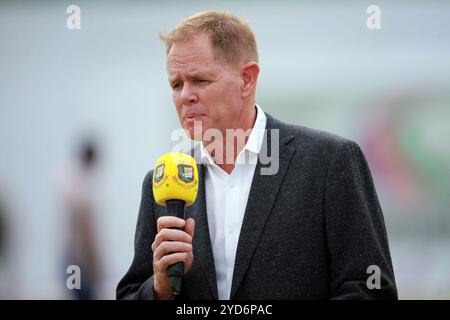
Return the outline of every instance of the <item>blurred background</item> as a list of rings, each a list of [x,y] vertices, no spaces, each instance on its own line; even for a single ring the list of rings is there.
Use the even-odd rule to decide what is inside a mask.
[[[199,11],[214,9],[229,10],[247,19],[252,25],[258,41],[261,70],[256,100],[265,111],[284,121],[330,131],[357,141],[367,156],[384,213],[400,299],[450,299],[450,91],[450,2],[440,1],[257,1],[80,1],[0,1],[0,299],[114,299],[116,285],[130,265],[133,255],[133,241],[143,179],[160,155],[171,150],[176,143],[170,140],[170,133],[179,126],[165,71],[165,50],[158,37],[158,32],[170,30],[179,20]],[[81,266],[83,291],[67,290],[67,267],[74,264]],[[373,3],[381,9],[380,30],[369,30],[367,7]],[[66,12],[70,4],[81,8],[80,29],[69,29],[67,23],[73,11]]]

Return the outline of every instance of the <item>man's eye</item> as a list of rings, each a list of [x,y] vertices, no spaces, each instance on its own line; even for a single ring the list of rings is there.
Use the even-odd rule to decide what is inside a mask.
[[[209,82],[208,80],[200,79],[195,79],[194,81],[195,83],[204,84],[209,83]]]
[[[181,83],[177,82],[177,83],[172,84],[172,89],[179,89],[181,87]]]

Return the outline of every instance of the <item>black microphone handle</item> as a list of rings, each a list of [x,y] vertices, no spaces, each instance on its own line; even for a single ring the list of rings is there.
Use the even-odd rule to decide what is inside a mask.
[[[178,295],[181,291],[182,281],[182,277],[184,273],[184,263],[180,261],[168,267],[168,273],[171,286],[174,295]],[[171,216],[175,216],[179,218],[184,219],[184,212],[185,202],[182,200],[177,200],[167,200],[166,203],[167,211],[167,215]]]

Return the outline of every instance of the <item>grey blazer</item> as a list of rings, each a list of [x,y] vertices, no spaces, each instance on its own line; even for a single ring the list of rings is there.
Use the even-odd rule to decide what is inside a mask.
[[[279,171],[274,175],[261,175],[262,162],[258,160],[241,229],[236,255],[230,299],[397,299],[397,292],[383,217],[367,162],[357,143],[335,135],[299,126],[285,124],[267,114],[267,129],[279,129]],[[156,219],[165,214],[165,208],[155,204],[152,191],[152,170],[144,178],[141,202],[135,236],[135,254],[130,268],[117,286],[117,299],[153,299],[153,278],[151,245],[156,234]],[[185,210],[186,216],[194,219],[196,223],[193,245],[194,260],[191,270],[184,276],[182,293],[176,299],[198,300],[203,299],[218,299],[214,262],[208,227],[205,201],[204,166],[198,164],[200,185],[196,202]],[[375,272],[368,268],[373,265],[380,267],[380,288],[369,289],[366,282]],[[269,150],[271,139],[266,137]]]

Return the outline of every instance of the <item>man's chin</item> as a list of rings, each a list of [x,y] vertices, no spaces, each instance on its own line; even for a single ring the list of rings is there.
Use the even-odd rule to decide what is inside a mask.
[[[197,141],[202,141],[203,135],[203,134],[202,130],[198,128],[196,129],[192,126],[188,128],[184,128],[184,131],[187,137],[192,140]]]
[[[203,126],[201,121],[196,121],[194,122],[184,126],[184,130],[187,136],[192,140],[198,141],[202,141],[204,134],[203,130],[204,130]]]

